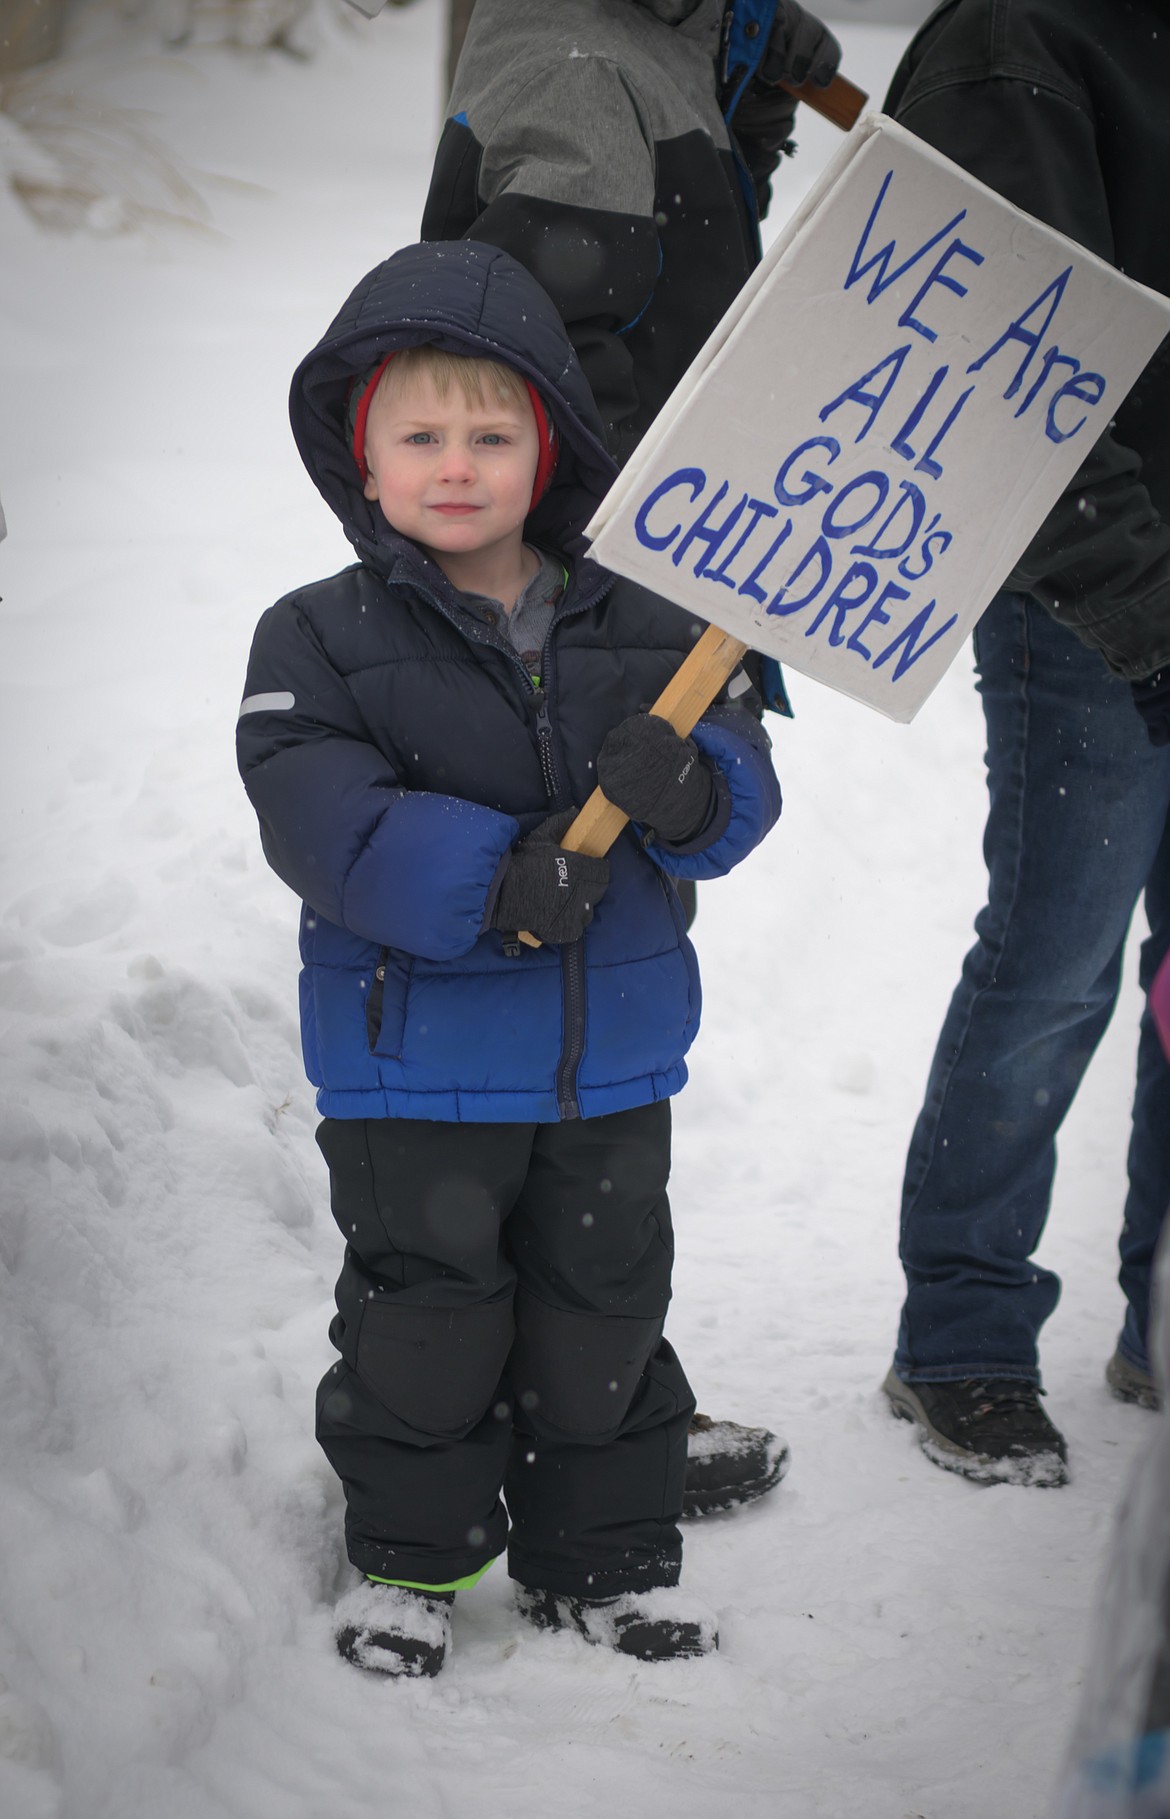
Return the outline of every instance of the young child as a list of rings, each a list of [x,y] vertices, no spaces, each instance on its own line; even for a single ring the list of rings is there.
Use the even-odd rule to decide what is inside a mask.
[[[523,1616],[649,1660],[714,1648],[714,1624],[679,1601],[681,1499],[692,1394],[663,1329],[670,1290],[669,1097],[682,1087],[701,994],[671,877],[717,877],[758,844],[780,811],[766,736],[745,707],[723,700],[685,741],[646,709],[702,630],[690,616],[582,558],[582,529],[614,475],[595,408],[553,304],[523,268],[498,249],[463,241],[405,248],[364,279],[293,379],[291,421],[304,462],[359,554],[356,565],[284,598],[262,618],[255,637],[237,735],[240,765],[271,865],[303,899],[301,1013],[306,1068],[317,1089],[334,1215],[347,1243],[331,1337],[340,1354],[318,1392],[318,1437],[345,1486],[348,1555],[362,1578],[337,1606],[337,1645],[353,1662],[391,1674],[437,1673],[449,1645],[451,1601],[505,1549]],[[635,822],[602,860],[558,844],[596,781]]]

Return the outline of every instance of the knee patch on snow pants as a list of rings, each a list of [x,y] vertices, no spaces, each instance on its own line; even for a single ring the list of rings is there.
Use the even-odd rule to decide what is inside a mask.
[[[464,1438],[485,1415],[495,1395],[515,1333],[511,1299],[448,1307],[423,1307],[376,1296],[363,1305],[352,1351],[348,1324],[340,1347],[367,1388],[393,1415],[419,1434],[443,1440]]]
[[[663,1319],[594,1314],[555,1308],[521,1289],[515,1300],[516,1334],[509,1370],[518,1406],[534,1430],[598,1441],[613,1435],[625,1418],[643,1373],[662,1333]]]

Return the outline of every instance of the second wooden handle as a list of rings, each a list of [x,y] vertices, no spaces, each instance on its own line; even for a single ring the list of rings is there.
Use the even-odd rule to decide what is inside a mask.
[[[850,130],[863,111],[869,99],[867,94],[838,73],[827,86],[822,87],[811,82],[796,85],[787,81],[781,82],[780,86],[802,103],[845,131]]]

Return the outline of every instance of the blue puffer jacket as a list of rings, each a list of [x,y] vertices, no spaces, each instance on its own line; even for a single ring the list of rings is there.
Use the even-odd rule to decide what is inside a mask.
[[[511,954],[485,919],[500,869],[514,843],[553,811],[583,802],[593,788],[592,763],[608,729],[654,700],[703,628],[688,615],[581,557],[581,530],[614,474],[591,398],[553,305],[524,268],[497,249],[466,242],[406,248],[367,276],[293,380],[293,430],[310,473],[358,551],[359,563],[279,601],[257,627],[238,730],[239,763],[272,867],[303,898],[301,1011],[305,1063],[326,1116],[525,1122],[598,1115],[649,1103],[679,1090],[701,1009],[697,968],[669,876],[720,876],[756,845],[779,814],[779,795],[762,727],[741,706],[717,705],[694,734],[720,781],[721,811],[702,851],[647,846],[628,828],[611,853],[611,883],[582,941]],[[547,640],[539,690],[505,636],[463,609],[459,595],[419,547],[395,534],[362,493],[345,426],[347,384],[389,349],[423,341],[508,362],[538,386],[561,438],[556,480],[527,523],[528,539],[564,555],[569,577]]]

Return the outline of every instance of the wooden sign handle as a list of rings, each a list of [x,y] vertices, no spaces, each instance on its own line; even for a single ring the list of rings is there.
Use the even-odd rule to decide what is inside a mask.
[[[825,87],[809,82],[798,85],[783,80],[779,85],[799,101],[847,132],[860,116],[869,99],[868,95],[838,73]]]
[[[741,661],[750,646],[713,625],[708,627],[649,711],[654,715],[667,720],[680,737],[686,737]],[[600,858],[608,852],[630,819],[596,788],[561,840],[562,848]],[[519,939],[529,946],[539,947],[542,943],[528,932],[520,932]]]

